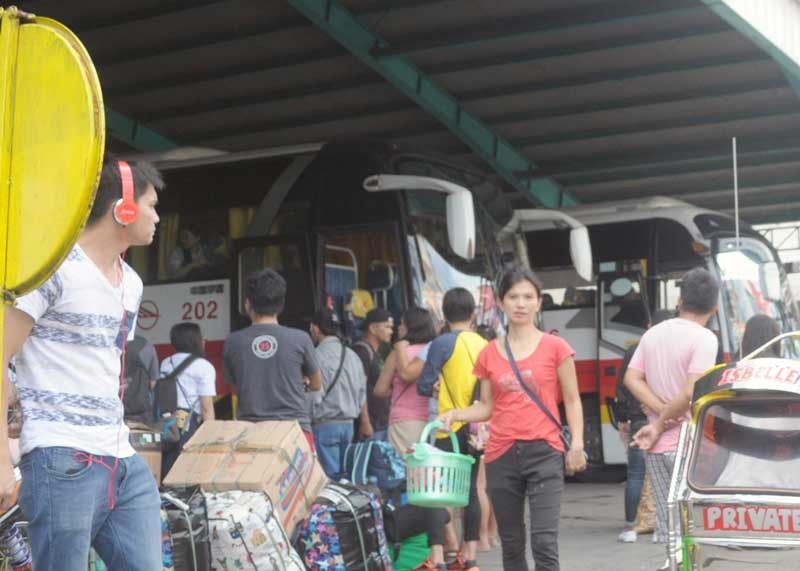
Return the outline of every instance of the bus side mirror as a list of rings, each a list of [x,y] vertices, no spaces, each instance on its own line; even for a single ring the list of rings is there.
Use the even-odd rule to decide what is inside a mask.
[[[762,290],[766,298],[771,301],[782,301],[782,292],[780,274],[780,270],[777,262],[771,261],[762,263],[760,267],[761,273]]]
[[[573,265],[577,273],[585,280],[591,282],[592,280],[592,254],[588,228],[582,225],[581,226],[572,228],[570,232],[570,254]]]
[[[366,178],[363,183],[364,190],[375,192],[394,190],[432,190],[447,194],[446,205],[446,213],[448,236],[448,241],[453,252],[460,257],[469,260],[475,256],[476,229],[474,207],[471,191],[462,186],[439,178],[408,175],[376,174]]]
[[[468,260],[473,259],[475,254],[475,238],[476,234],[474,208],[472,196],[470,192],[466,190],[448,194],[446,201],[446,213],[448,238],[452,251],[461,258]]]

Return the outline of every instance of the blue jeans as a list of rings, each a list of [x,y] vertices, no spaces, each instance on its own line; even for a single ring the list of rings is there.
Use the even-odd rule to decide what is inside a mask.
[[[645,454],[639,447],[629,447],[627,455],[627,476],[625,488],[625,517],[626,525],[633,526],[635,523],[638,506],[640,499],[646,472],[645,461]]]
[[[94,548],[110,570],[157,571],[162,570],[160,500],[156,483],[146,463],[137,455],[120,460],[112,481],[113,457],[90,456],[73,448],[50,447],[36,449],[24,456],[21,461],[22,483],[19,498],[19,506],[29,522],[28,531],[36,570],[83,571],[87,570],[90,545]],[[112,493],[115,504],[113,511],[108,505]]]
[[[353,441],[354,428],[352,420],[346,421],[336,421],[314,425],[312,429],[318,458],[325,473],[331,480],[336,481],[342,478],[343,461],[346,448]]]

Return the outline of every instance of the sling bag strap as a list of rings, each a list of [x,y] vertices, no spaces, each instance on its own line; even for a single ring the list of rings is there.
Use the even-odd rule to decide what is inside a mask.
[[[341,375],[345,358],[346,352],[346,348],[344,344],[340,342],[341,346],[341,353],[339,362],[337,370],[331,383],[325,393],[323,397],[323,402],[333,389],[337,383]]]
[[[452,403],[455,408],[456,406],[456,402],[450,389],[448,385],[447,380],[442,373],[442,384],[446,389]],[[474,370],[475,363],[474,359],[465,341],[464,346],[473,368]],[[479,382],[476,377],[475,385],[473,388],[473,401],[474,403],[475,389]],[[454,344],[454,351],[455,349],[455,345],[461,337],[461,333],[459,332],[456,337]],[[471,401],[469,404],[473,404]]]
[[[507,334],[504,339],[504,345],[508,360],[520,385],[530,398],[555,425],[559,430],[559,435],[567,450],[570,448],[570,442],[563,433],[564,428],[562,424],[545,405],[531,388],[524,382],[520,371],[513,355]]]

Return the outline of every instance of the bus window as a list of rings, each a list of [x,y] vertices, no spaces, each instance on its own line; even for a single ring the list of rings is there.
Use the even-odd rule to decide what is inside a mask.
[[[306,328],[315,308],[311,274],[307,250],[302,240],[283,239],[274,241],[269,241],[244,247],[238,252],[238,294],[239,312],[245,316],[244,299],[246,277],[253,272],[268,268],[275,270],[286,280],[287,286],[286,301],[281,317],[281,323],[295,327]]]
[[[476,204],[476,256],[471,260],[464,260],[451,250],[448,239],[445,209],[446,195],[437,192],[424,190],[405,191],[408,201],[410,226],[413,234],[408,237],[408,244],[411,255],[411,264],[418,296],[418,303],[430,310],[437,319],[443,321],[441,305],[444,294],[453,287],[463,287],[471,292],[478,307],[477,323],[498,330],[501,321],[491,286],[488,280],[491,253],[484,238],[484,233],[490,231],[491,223],[486,212]]]
[[[369,310],[375,307],[381,307],[388,310],[398,322],[406,304],[399,271],[401,261],[397,226],[392,224],[380,224],[341,228],[324,229],[320,233],[324,242],[324,298],[327,303],[332,303],[335,309],[343,319],[348,335],[355,339],[360,335],[359,324]]]
[[[754,315],[760,313],[768,315],[782,322],[778,302],[766,298],[762,268],[764,264],[772,259],[770,250],[759,241],[748,237],[740,237],[741,248],[736,249],[735,238],[727,238],[719,240],[715,255],[715,259],[719,274],[726,311],[734,340],[734,351],[738,348],[747,320]]]

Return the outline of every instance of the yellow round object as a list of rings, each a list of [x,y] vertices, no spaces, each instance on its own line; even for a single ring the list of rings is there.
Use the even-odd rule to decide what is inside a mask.
[[[0,141],[0,225],[0,243],[5,243],[5,275],[0,271],[2,289],[12,295],[21,295],[39,286],[55,271],[74,245],[88,217],[101,171],[105,138],[105,119],[100,85],[96,72],[87,52],[75,35],[56,21],[41,17],[24,18],[14,8],[3,11],[0,32]]]

